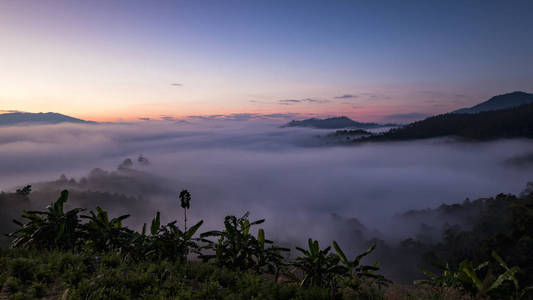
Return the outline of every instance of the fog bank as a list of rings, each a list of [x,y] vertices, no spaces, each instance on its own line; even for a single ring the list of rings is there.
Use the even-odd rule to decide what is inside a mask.
[[[252,212],[252,218],[266,218],[267,235],[282,241],[302,241],[311,236],[326,241],[334,237],[332,233],[338,225],[330,214],[359,219],[370,230],[377,229],[385,236],[400,238],[409,234],[392,222],[392,216],[403,211],[437,206],[442,203],[451,203],[503,193],[519,193],[532,178],[533,163],[509,163],[533,153],[533,142],[524,140],[510,140],[480,143],[461,143],[446,139],[411,142],[381,143],[346,146],[324,146],[323,140],[316,137],[330,131],[290,128],[279,128],[279,123],[267,120],[253,121],[204,120],[191,123],[151,122],[126,124],[0,127],[0,188],[7,191],[28,183],[56,180],[62,173],[78,182],[82,177],[91,178],[89,186],[71,186],[83,190],[96,190],[123,194],[143,204],[124,203],[113,205],[113,212],[133,214],[136,225],[149,221],[155,211],[160,210],[167,220],[181,217],[176,199],[180,189],[189,189],[193,197],[190,214],[193,220],[206,219],[206,227],[220,227],[226,214],[240,215],[247,211]],[[126,157],[134,160],[141,154],[151,160],[149,165],[135,164],[132,171],[111,173]],[[37,191],[60,186],[52,184],[35,185]]]

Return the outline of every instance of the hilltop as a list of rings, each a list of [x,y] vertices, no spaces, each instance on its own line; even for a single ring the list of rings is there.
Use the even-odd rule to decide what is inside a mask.
[[[396,126],[393,124],[384,124],[360,122],[355,121],[349,118],[344,116],[335,117],[323,119],[313,118],[302,120],[301,121],[293,120],[281,127],[302,127],[322,129],[332,129],[355,128],[362,128],[366,129],[387,126]]]
[[[431,117],[424,120],[412,123],[400,128],[392,129],[382,134],[375,135],[357,140],[358,141],[381,141],[410,140],[431,138],[448,136],[452,136],[476,140],[485,140],[501,138],[533,138],[533,104],[526,104],[517,107],[499,110],[494,110],[486,111],[474,114],[460,113],[453,113],[443,114]]]
[[[49,112],[45,113],[14,112],[10,113],[0,114],[0,126],[20,125],[29,124],[51,124],[66,123],[89,124],[94,124],[97,122],[83,120],[58,113]]]
[[[463,108],[452,112],[452,113],[467,114],[477,113],[485,111],[498,110],[516,107],[521,105],[533,103],[533,94],[528,93],[519,91],[516,91],[511,93],[495,96],[486,101],[476,105],[469,108]]]

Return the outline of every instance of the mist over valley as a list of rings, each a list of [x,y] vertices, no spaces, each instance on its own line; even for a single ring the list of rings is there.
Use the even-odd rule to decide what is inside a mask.
[[[329,131],[315,129],[279,128],[279,121],[257,121],[204,121],[192,123],[156,122],[92,125],[67,124],[0,128],[0,154],[2,189],[8,192],[27,184],[32,184],[34,193],[62,190],[104,192],[132,197],[121,203],[106,203],[93,199],[116,214],[128,213],[135,217],[128,221],[137,229],[158,211],[170,220],[180,213],[176,199],[179,189],[189,189],[193,196],[191,218],[204,219],[209,226],[217,226],[225,215],[240,215],[249,210],[254,216],[267,218],[265,226],[279,240],[301,243],[310,235],[325,241],[332,239],[329,226],[332,214],[357,219],[369,229],[379,231],[381,237],[398,240],[413,234],[408,227],[399,226],[393,216],[412,209],[435,208],[441,204],[462,202],[466,198],[475,199],[502,193],[520,193],[531,179],[532,163],[511,163],[533,152],[533,143],[528,140],[515,139],[486,142],[463,142],[450,138],[403,142],[367,143],[350,146],[324,146],[317,136]],[[116,169],[126,158],[131,158],[133,165]],[[142,154],[150,163],[140,163],[136,160]],[[96,206],[86,199],[82,203],[89,207]],[[79,205],[74,195],[70,206]]]

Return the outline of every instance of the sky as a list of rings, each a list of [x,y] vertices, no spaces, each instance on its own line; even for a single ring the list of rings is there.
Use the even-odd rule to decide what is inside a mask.
[[[54,1],[0,0],[0,110],[16,110],[32,112],[57,112],[81,118],[99,121],[112,121],[243,113],[272,114],[276,113],[325,116],[344,115],[360,121],[404,121],[476,104],[496,95],[519,90],[533,93],[533,27],[531,23],[532,1],[205,1]]]

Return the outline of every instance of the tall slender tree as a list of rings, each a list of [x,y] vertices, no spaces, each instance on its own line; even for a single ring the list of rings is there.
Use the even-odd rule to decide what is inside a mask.
[[[184,210],[184,231],[187,231],[187,210],[190,209],[190,205],[191,195],[189,191],[187,190],[182,190],[179,195],[180,203],[181,201],[181,206]]]

